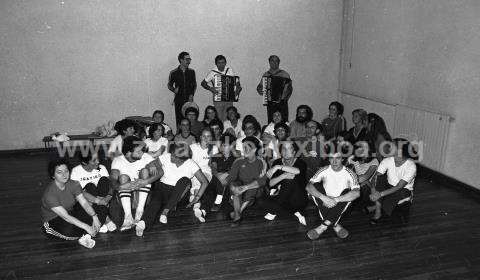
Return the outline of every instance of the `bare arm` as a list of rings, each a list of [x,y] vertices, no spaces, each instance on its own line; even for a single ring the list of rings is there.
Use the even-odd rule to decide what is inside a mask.
[[[359,184],[363,184],[364,182],[368,180],[375,174],[377,167],[378,166],[370,166],[366,173],[362,175],[358,176],[358,178]]]
[[[213,93],[216,93],[215,88],[208,85],[208,83],[204,80],[202,80],[201,85],[203,88]]]
[[[120,184],[119,180],[120,176],[120,171],[116,169],[112,169],[110,174],[110,178],[112,185],[112,189],[117,190],[115,191],[128,190],[133,190],[134,188],[132,182],[128,182],[123,184]]]
[[[93,228],[87,224],[70,215],[63,206],[58,206],[51,208],[51,210],[60,217],[67,222],[76,226],[90,233],[93,231]]]
[[[360,196],[360,192],[359,189],[353,189],[347,193],[334,198],[335,201],[338,202],[348,202],[352,201],[356,199]]]
[[[192,202],[187,205],[187,207],[189,207],[199,201],[208,185],[208,181],[206,177],[200,169],[194,174],[194,175],[200,183],[201,185],[199,189]]]

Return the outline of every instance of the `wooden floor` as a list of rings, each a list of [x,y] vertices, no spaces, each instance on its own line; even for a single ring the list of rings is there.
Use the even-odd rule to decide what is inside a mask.
[[[360,212],[353,212],[343,220],[343,225],[350,230],[351,236],[346,240],[338,240],[331,231],[315,243],[306,239],[305,233],[318,219],[313,213],[308,217],[309,227],[299,226],[295,220],[277,220],[269,223],[264,220],[259,209],[250,211],[243,224],[234,229],[220,214],[210,218],[204,225],[193,222],[190,211],[180,210],[176,217],[169,218],[168,226],[157,226],[140,239],[133,233],[125,234],[115,233],[100,235],[96,240],[96,247],[90,250],[73,243],[48,240],[40,232],[40,221],[39,204],[41,194],[48,180],[46,173],[47,153],[0,157],[0,227],[0,279],[171,279],[430,279],[480,279],[480,201],[454,189],[435,184],[424,178],[417,178],[414,204],[409,225],[399,228],[388,225],[373,227],[368,224],[368,218]]]

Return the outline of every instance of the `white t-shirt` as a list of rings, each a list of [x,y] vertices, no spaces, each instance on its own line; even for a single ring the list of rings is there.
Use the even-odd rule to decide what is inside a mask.
[[[395,166],[394,157],[390,157],[383,159],[378,167],[377,172],[384,175],[387,171],[387,178],[389,185],[396,186],[401,179],[407,182],[406,189],[413,191],[413,188],[416,175],[416,165],[412,159],[408,159],[399,167]]]
[[[224,133],[230,128],[234,130],[235,135],[233,135],[237,138],[244,137],[244,133],[242,129],[242,120],[239,119],[237,122],[237,125],[234,127],[231,122],[231,121],[227,119],[223,122],[224,128]]]
[[[165,149],[168,145],[168,139],[164,137],[162,137],[157,141],[152,140],[154,139],[148,138],[144,141],[149,152],[157,152],[163,146],[165,146]]]
[[[121,154],[122,152],[123,140],[121,136],[122,135],[118,135],[110,142],[110,146],[108,152],[109,153],[117,153],[117,152]]]
[[[224,75],[234,76],[234,73],[232,69],[226,66],[223,72],[218,70],[219,69],[215,66],[207,75],[204,82],[211,83],[211,86],[213,86],[213,81],[215,76]],[[219,74],[220,73],[222,74]]]
[[[190,145],[190,148],[192,152],[192,160],[201,168],[202,172],[206,175],[210,182],[212,175],[211,167],[209,165],[210,160],[212,155],[214,155],[218,153],[218,147],[214,145],[210,154],[208,152],[208,147],[207,149],[203,149],[200,144],[201,143],[195,143]]]
[[[131,162],[126,159],[124,155],[119,156],[115,157],[112,162],[111,169],[119,170],[120,174],[129,176],[130,180],[133,181],[139,178],[139,172],[148,164],[155,159],[147,153],[143,153],[141,159]]]
[[[350,168],[344,167],[339,171],[334,171],[330,165],[318,170],[314,176],[310,180],[311,183],[315,183],[322,182],[327,196],[336,197],[340,196],[342,192],[346,189],[350,189],[351,190],[360,188],[357,176]]]
[[[177,167],[177,165],[171,162],[171,153],[166,153],[161,155],[158,160],[160,161],[164,174],[160,180],[163,183],[168,185],[175,186],[178,180],[184,177],[191,179],[193,178],[195,174],[200,168],[192,159],[188,159],[181,165]]]
[[[96,187],[101,177],[109,177],[109,174],[105,166],[101,165],[100,164],[98,169],[93,169],[93,170],[89,172],[85,170],[81,164],[72,169],[70,177],[71,179],[79,182],[82,188],[83,188],[89,183],[93,183]]]

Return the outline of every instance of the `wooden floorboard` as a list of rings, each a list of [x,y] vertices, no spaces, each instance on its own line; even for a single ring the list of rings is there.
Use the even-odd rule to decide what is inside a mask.
[[[39,203],[42,192],[49,180],[46,175],[46,165],[51,155],[47,153],[16,154],[0,156],[0,227],[0,279],[232,279],[479,279],[480,271],[480,203],[477,199],[457,190],[437,184],[426,178],[417,178],[414,204],[411,211],[411,222],[406,226],[400,227],[386,224],[373,227],[368,224],[368,217],[358,211],[352,211],[342,222],[352,235],[346,240],[338,240],[332,232],[327,232],[320,240],[313,242],[306,239],[305,232],[317,222],[318,218],[312,209],[307,219],[309,227],[300,226],[294,219],[283,219],[267,222],[263,219],[261,209],[255,208],[248,212],[244,222],[238,228],[232,228],[222,213],[207,217],[207,224],[197,224],[189,211],[184,209],[177,211],[166,226],[157,225],[141,239],[133,233],[114,233],[98,236],[95,249],[88,250],[74,243],[46,239],[40,232],[40,220]]]

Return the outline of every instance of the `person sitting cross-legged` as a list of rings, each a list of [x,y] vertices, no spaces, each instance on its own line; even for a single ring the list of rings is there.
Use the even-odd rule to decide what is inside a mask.
[[[315,175],[310,180],[306,188],[317,207],[322,223],[318,226],[308,231],[307,236],[312,240],[318,239],[329,227],[333,227],[336,234],[339,238],[345,238],[350,234],[347,230],[341,226],[339,222],[343,214],[349,206],[352,201],[359,197],[360,193],[360,187],[358,183],[357,175],[343,164],[343,154],[341,148],[342,146],[335,142],[328,142],[326,148],[326,152],[329,158],[330,165],[319,169]]]

